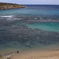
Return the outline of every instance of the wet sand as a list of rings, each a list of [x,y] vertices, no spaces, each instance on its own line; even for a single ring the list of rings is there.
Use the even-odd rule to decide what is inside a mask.
[[[41,49],[41,51],[37,50],[38,51],[35,50],[33,51],[25,51],[17,53],[14,53],[10,55],[5,56],[2,58],[0,59],[5,59],[9,58],[14,59],[59,59],[59,50],[51,50],[47,51],[47,50],[42,51]]]

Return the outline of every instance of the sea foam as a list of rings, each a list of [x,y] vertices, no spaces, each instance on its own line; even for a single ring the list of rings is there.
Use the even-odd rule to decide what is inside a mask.
[[[14,16],[12,15],[8,15],[6,16],[0,16],[0,17],[4,17],[7,18],[5,17],[10,18]]]

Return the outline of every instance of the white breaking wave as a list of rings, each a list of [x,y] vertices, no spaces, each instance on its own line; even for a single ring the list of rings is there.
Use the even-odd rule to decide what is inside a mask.
[[[5,18],[7,20],[20,20],[22,18],[18,18],[13,15],[8,15],[4,16],[0,16],[0,18],[4,19]]]
[[[9,18],[13,17],[13,15],[10,15],[6,16],[0,16],[1,17]]]

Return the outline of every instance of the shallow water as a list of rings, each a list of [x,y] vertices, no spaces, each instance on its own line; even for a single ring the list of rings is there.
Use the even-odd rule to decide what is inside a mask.
[[[0,10],[0,54],[4,55],[7,54],[15,52],[18,50],[24,50],[37,49],[41,50],[46,49],[48,50],[49,48],[53,49],[51,48],[56,49],[54,48],[58,49],[59,43],[59,5],[53,6],[41,6],[35,5],[37,6],[30,6],[32,5],[28,6],[27,4],[26,8],[22,9],[18,9],[6,10]],[[7,53],[2,51],[8,51]]]
[[[28,28],[37,29],[39,29],[47,31],[52,31],[59,32],[59,23],[34,23],[32,24],[27,24]]]

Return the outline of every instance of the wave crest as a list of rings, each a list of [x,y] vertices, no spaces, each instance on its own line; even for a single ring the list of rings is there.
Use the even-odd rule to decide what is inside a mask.
[[[14,16],[12,15],[9,15],[5,16],[0,16],[1,17],[10,18]]]

